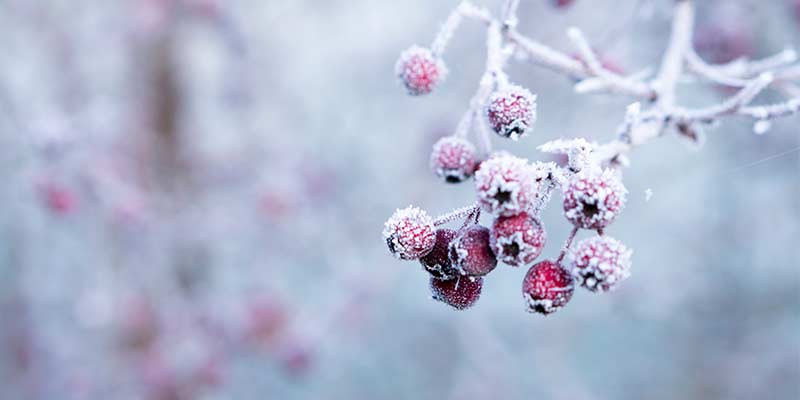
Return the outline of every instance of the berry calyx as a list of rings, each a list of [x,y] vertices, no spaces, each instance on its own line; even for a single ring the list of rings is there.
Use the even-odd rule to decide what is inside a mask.
[[[404,209],[398,209],[386,223],[383,231],[383,235],[389,249],[390,253],[400,259],[407,260],[417,259],[427,254],[433,249],[435,242],[434,224],[431,217],[424,211],[416,207],[410,206]]]
[[[493,93],[488,100],[488,104],[486,110],[486,114],[489,122],[494,131],[500,136],[516,140],[527,135],[532,128],[536,120],[536,96],[526,89],[516,85],[510,85]]]
[[[497,264],[497,259],[490,246],[490,232],[488,228],[480,225],[472,225],[462,230],[451,243],[449,249],[449,256],[453,266],[459,271],[461,275],[474,276],[484,276],[493,270]]]
[[[522,287],[523,295],[526,301],[527,311],[531,313],[536,313],[547,315],[557,311],[562,308],[568,303],[572,296],[574,291],[574,286],[573,279],[569,271],[552,261],[546,260],[538,263],[531,267],[524,278]]]
[[[614,221],[624,207],[627,191],[620,180],[612,170],[584,170],[572,177],[564,191],[564,212],[567,219],[575,226],[586,229],[600,229],[606,227]]]
[[[456,231],[451,229],[442,228],[436,230],[435,244],[432,250],[426,255],[420,258],[420,262],[425,270],[434,278],[442,280],[450,280],[458,277],[458,272],[453,266],[449,256],[449,247],[456,235]]]
[[[395,72],[398,77],[407,90],[410,95],[418,96],[430,93],[435,87],[443,81],[447,74],[447,69],[441,58],[434,56],[429,49],[418,46],[412,46],[401,54],[395,66]]]
[[[531,177],[531,171],[526,160],[511,155],[501,154],[493,157],[483,162],[475,174],[475,181],[478,201],[482,209],[495,215],[508,216],[515,215],[528,209],[534,201],[535,196],[534,183]]]
[[[498,217],[493,224],[490,237],[491,246],[499,261],[514,267],[531,264],[541,253],[546,242],[546,233],[540,221],[532,217],[526,211],[516,215],[507,217]]]
[[[445,303],[458,310],[463,310],[469,308],[474,305],[479,298],[482,290],[483,279],[479,277],[462,277],[450,280],[441,280],[431,277],[430,284],[433,299]]]
[[[476,149],[470,142],[462,138],[451,136],[441,138],[435,143],[433,149],[430,159],[430,164],[431,168],[436,175],[449,183],[459,183],[472,176],[475,170],[477,164],[476,157]]]
[[[571,252],[571,271],[578,284],[594,292],[605,292],[615,289],[619,283],[630,276],[631,256],[633,252],[617,240],[608,236],[596,236],[584,240],[578,243]]]

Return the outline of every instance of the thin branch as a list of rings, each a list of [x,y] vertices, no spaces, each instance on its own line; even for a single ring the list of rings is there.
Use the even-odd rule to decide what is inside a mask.
[[[663,108],[671,107],[675,104],[676,98],[675,87],[683,71],[684,58],[691,46],[692,36],[692,32],[694,24],[694,9],[692,0],[679,0],[676,4],[669,45],[662,60],[661,67],[656,78],[657,91],[659,95],[658,102],[659,106]]]

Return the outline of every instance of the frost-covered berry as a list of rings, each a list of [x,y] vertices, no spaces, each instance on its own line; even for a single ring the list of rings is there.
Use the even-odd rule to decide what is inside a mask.
[[[461,277],[457,279],[447,280],[441,280],[431,277],[430,284],[433,299],[437,300],[449,305],[455,309],[462,310],[469,308],[479,299],[482,289],[483,279],[479,277]]]
[[[475,181],[478,201],[483,209],[495,215],[511,216],[527,210],[533,202],[535,197],[534,183],[531,174],[531,170],[526,160],[509,155],[504,154],[493,157],[483,162],[475,174]]]
[[[607,236],[596,236],[584,240],[578,243],[571,252],[571,271],[578,284],[594,292],[604,292],[615,289],[618,284],[630,275],[631,257],[632,251],[617,240]]]
[[[431,168],[436,175],[449,183],[458,183],[470,177],[474,172],[477,164],[476,157],[476,149],[470,142],[462,138],[451,136],[442,138],[434,144],[430,160],[430,164]]]
[[[498,90],[489,97],[486,113],[490,124],[495,132],[501,136],[517,140],[525,135],[532,129],[536,119],[536,96],[526,89],[515,85],[509,85],[508,87]]]
[[[627,191],[618,177],[610,170],[591,169],[582,171],[572,177],[564,191],[564,210],[566,218],[575,226],[586,229],[602,229],[614,221],[624,207]]]
[[[398,258],[406,260],[417,259],[427,254],[433,249],[435,242],[434,224],[430,216],[424,211],[416,207],[410,206],[404,209],[398,209],[386,223],[383,231],[383,235],[390,252]]]
[[[574,289],[573,279],[569,271],[552,261],[546,260],[538,263],[531,267],[527,273],[523,281],[522,291],[526,302],[528,312],[534,313],[538,313],[546,315],[557,311],[566,305],[572,297]]]
[[[442,228],[436,230],[436,238],[434,247],[428,254],[420,258],[420,262],[426,271],[430,273],[433,278],[444,280],[456,279],[458,272],[452,265],[449,255],[449,246],[456,235],[456,231],[451,229]]]
[[[395,66],[395,73],[406,88],[409,94],[414,96],[427,94],[431,92],[437,85],[443,81],[447,74],[447,69],[441,58],[434,56],[429,49],[418,46],[413,46],[402,53]]]
[[[490,237],[491,246],[499,261],[503,262],[511,266],[530,265],[541,253],[546,241],[546,233],[541,223],[525,212],[508,217],[499,217],[495,220]]]
[[[478,225],[472,225],[459,233],[451,243],[449,249],[449,256],[453,265],[462,275],[473,276],[482,276],[487,274],[493,270],[497,264],[497,259],[490,246],[490,232],[488,228]]]

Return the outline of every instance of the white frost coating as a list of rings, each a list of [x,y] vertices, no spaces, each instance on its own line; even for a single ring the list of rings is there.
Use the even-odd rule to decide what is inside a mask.
[[[632,251],[617,240],[608,236],[595,236],[579,242],[570,252],[571,264],[571,273],[579,284],[594,292],[604,292],[616,289],[618,284],[630,276],[630,272]]]
[[[419,258],[430,252],[435,243],[435,230],[432,218],[423,210],[413,206],[409,206],[404,209],[398,209],[385,223],[384,229],[382,233],[391,253],[398,258],[407,260]]]
[[[530,175],[531,171],[527,164],[527,160],[509,155],[497,155],[484,162],[475,175],[477,197],[480,204],[483,209],[495,215],[514,215],[526,210],[532,205],[534,193],[534,183]]]
[[[754,133],[758,135],[762,135],[766,133],[771,129],[772,125],[771,121],[762,119],[763,120],[759,120],[754,123],[753,128]]]
[[[651,188],[647,188],[645,191],[645,202],[649,202],[653,195],[653,191]]]
[[[537,118],[537,96],[532,94],[529,90],[517,85],[509,84],[501,87],[490,96],[487,102],[486,113],[489,124],[497,134],[515,141],[526,136],[532,130]]]
[[[402,53],[395,65],[395,73],[400,81],[411,95],[422,95],[428,93],[445,80],[448,71],[442,59],[434,55],[431,50],[417,45],[413,45]]]
[[[610,169],[600,170],[595,168],[582,171],[572,177],[564,192],[564,216],[576,225],[586,229],[597,229],[602,228],[614,221],[624,208],[627,192],[616,172]]]

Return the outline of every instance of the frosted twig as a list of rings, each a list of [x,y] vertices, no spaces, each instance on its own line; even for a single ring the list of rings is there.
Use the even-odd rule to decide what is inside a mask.
[[[764,106],[744,107],[739,110],[738,114],[748,116],[760,120],[765,120],[788,116],[795,114],[800,112],[800,98],[794,98],[786,102]]]
[[[507,29],[516,27],[518,20],[517,15],[517,11],[519,4],[519,0],[506,0],[503,9],[501,16],[503,23],[503,28]]]
[[[573,241],[576,236],[579,229],[578,227],[573,227],[563,246],[559,255],[556,261],[556,264],[560,264],[562,262],[571,246]]]
[[[457,220],[466,218],[474,214],[478,209],[478,205],[471,205],[456,209],[446,214],[436,217],[433,222],[435,226],[443,225]]]
[[[691,122],[696,121],[705,122],[709,122],[715,118],[737,112],[740,108],[747,105],[773,81],[773,75],[769,73],[765,73],[753,80],[736,94],[720,104],[706,108],[691,111],[679,109],[674,112],[675,119],[684,122]]]
[[[657,93],[658,91],[658,105],[663,108],[668,108],[675,104],[676,97],[675,88],[678,80],[681,76],[683,69],[684,58],[691,46],[692,33],[694,21],[694,10],[692,0],[678,0],[676,4],[669,44],[662,60],[661,66],[655,82]]]
[[[605,82],[605,86],[612,91],[618,91],[624,93],[635,93],[637,97],[653,98],[654,94],[651,89],[645,84],[631,79],[627,79],[610,71],[605,68],[595,54],[582,32],[578,28],[572,27],[567,30],[567,34],[586,65],[590,74],[595,77]]]
[[[440,57],[446,48],[463,18],[464,14],[465,3],[461,3],[448,17],[436,36],[431,46],[431,52],[436,57]]]

